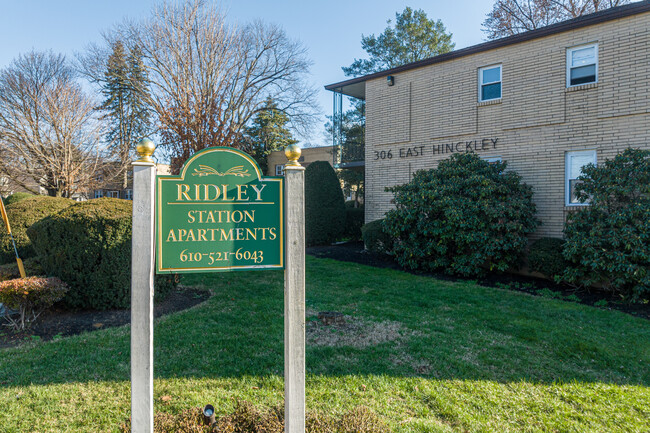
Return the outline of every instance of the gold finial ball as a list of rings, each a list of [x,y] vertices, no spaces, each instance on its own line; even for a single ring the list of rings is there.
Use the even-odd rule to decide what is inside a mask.
[[[301,150],[299,146],[295,144],[290,144],[292,145],[287,146],[285,150],[285,154],[287,158],[289,161],[288,166],[300,166],[298,159],[300,158],[301,154]]]
[[[140,157],[138,161],[143,162],[154,162],[151,158],[154,152],[156,147],[154,143],[150,139],[144,138],[137,144],[136,150]]]

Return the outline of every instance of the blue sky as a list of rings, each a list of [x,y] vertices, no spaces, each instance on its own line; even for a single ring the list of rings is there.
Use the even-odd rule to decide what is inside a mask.
[[[360,45],[361,35],[378,34],[385,28],[387,19],[392,19],[407,6],[425,10],[429,18],[440,19],[452,34],[457,49],[480,43],[486,40],[480,26],[493,4],[493,0],[417,1],[406,2],[379,0],[369,1],[347,0],[312,1],[227,0],[220,2],[230,21],[243,22],[259,19],[281,25],[290,37],[301,41],[307,48],[312,62],[312,81],[320,90],[319,100],[323,115],[332,113],[332,94],[323,89],[324,85],[345,80],[340,66],[347,66],[356,58],[366,57]],[[0,0],[0,68],[4,68],[19,54],[35,49],[59,52],[71,57],[77,52],[82,52],[90,42],[101,42],[102,33],[125,18],[137,19],[145,16],[157,1],[149,0]],[[318,131],[309,139],[312,145],[327,145],[319,124]]]

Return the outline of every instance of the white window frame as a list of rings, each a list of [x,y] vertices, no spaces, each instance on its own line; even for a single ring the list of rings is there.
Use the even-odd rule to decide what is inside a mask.
[[[566,54],[566,86],[567,88],[591,84],[598,83],[599,74],[598,73],[599,68],[598,51],[598,43],[588,43],[590,44],[585,44],[568,48]],[[595,60],[593,64],[595,65],[595,80],[592,82],[571,85],[571,72],[572,68],[571,64],[572,58],[572,53],[579,50],[589,48],[594,46],[594,52]],[[592,64],[591,62],[590,64],[581,66],[587,66]]]
[[[570,178],[571,158],[578,156],[591,156],[592,160],[591,162],[595,165],[597,165],[597,150],[583,150],[579,151],[570,151],[565,153],[565,206],[587,206],[591,203],[571,203],[571,196],[570,181],[578,177]]]
[[[284,165],[280,164],[276,164],[275,167],[275,176],[284,176]]]
[[[113,191],[108,191],[107,197],[112,198],[119,198],[119,191],[111,190]]]
[[[502,73],[502,64],[495,64],[479,68],[478,73],[478,101],[481,102],[501,100],[503,92]],[[495,84],[498,83],[501,85],[499,98],[482,99],[482,87],[485,85]],[[483,82],[483,71],[496,68],[499,68],[499,81]]]
[[[123,197],[127,200],[133,200],[133,190],[131,189],[126,189],[125,192],[125,197]]]
[[[95,190],[94,193],[94,197],[95,199],[103,197],[102,190]]]

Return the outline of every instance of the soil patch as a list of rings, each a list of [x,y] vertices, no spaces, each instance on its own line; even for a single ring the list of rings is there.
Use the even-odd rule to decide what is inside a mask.
[[[55,308],[43,313],[32,327],[22,332],[15,333],[5,326],[0,329],[0,348],[15,346],[23,342],[33,340],[50,340],[54,338],[79,334],[85,332],[112,327],[121,326],[130,323],[130,309],[122,310],[94,311],[72,311]],[[184,310],[196,305],[208,299],[210,295],[209,291],[180,286],[177,290],[169,294],[166,299],[154,305],[154,313],[156,317]],[[6,322],[1,317],[0,322]]]
[[[341,323],[326,325],[319,320],[308,320],[306,327],[306,340],[309,345],[318,346],[338,347],[347,346],[358,348],[362,348],[376,345],[401,339],[408,334],[408,330],[403,327],[401,323],[392,321],[372,322],[348,316],[345,316],[345,321]]]
[[[580,303],[603,309],[621,311],[628,314],[650,320],[650,303],[640,304],[633,304],[622,302],[615,296],[608,292],[594,288],[577,290],[569,286],[557,284],[552,281],[539,278],[513,274],[491,274],[477,281],[480,285],[523,292],[538,296]],[[364,265],[401,270],[415,274],[448,281],[475,281],[475,279],[456,277],[440,273],[418,273],[402,269],[390,256],[373,253],[365,250],[362,242],[350,242],[325,246],[311,247],[307,248],[307,253],[316,257],[352,262]]]

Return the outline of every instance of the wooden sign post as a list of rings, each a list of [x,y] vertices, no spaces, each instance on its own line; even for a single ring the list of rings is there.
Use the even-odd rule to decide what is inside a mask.
[[[155,176],[155,164],[150,160],[154,150],[152,141],[142,140],[137,149],[141,158],[134,163],[134,185],[132,259],[132,326],[131,343],[132,433],[153,433],[153,288],[154,254],[156,273],[221,272],[244,270],[285,269],[285,429],[286,433],[304,433],[305,421],[305,274],[304,169],[298,162],[300,148],[292,144],[285,152],[289,161],[285,168],[286,178],[264,176],[254,160],[246,154],[233,148],[218,147],[208,148],[196,153],[183,166],[178,176]]]

